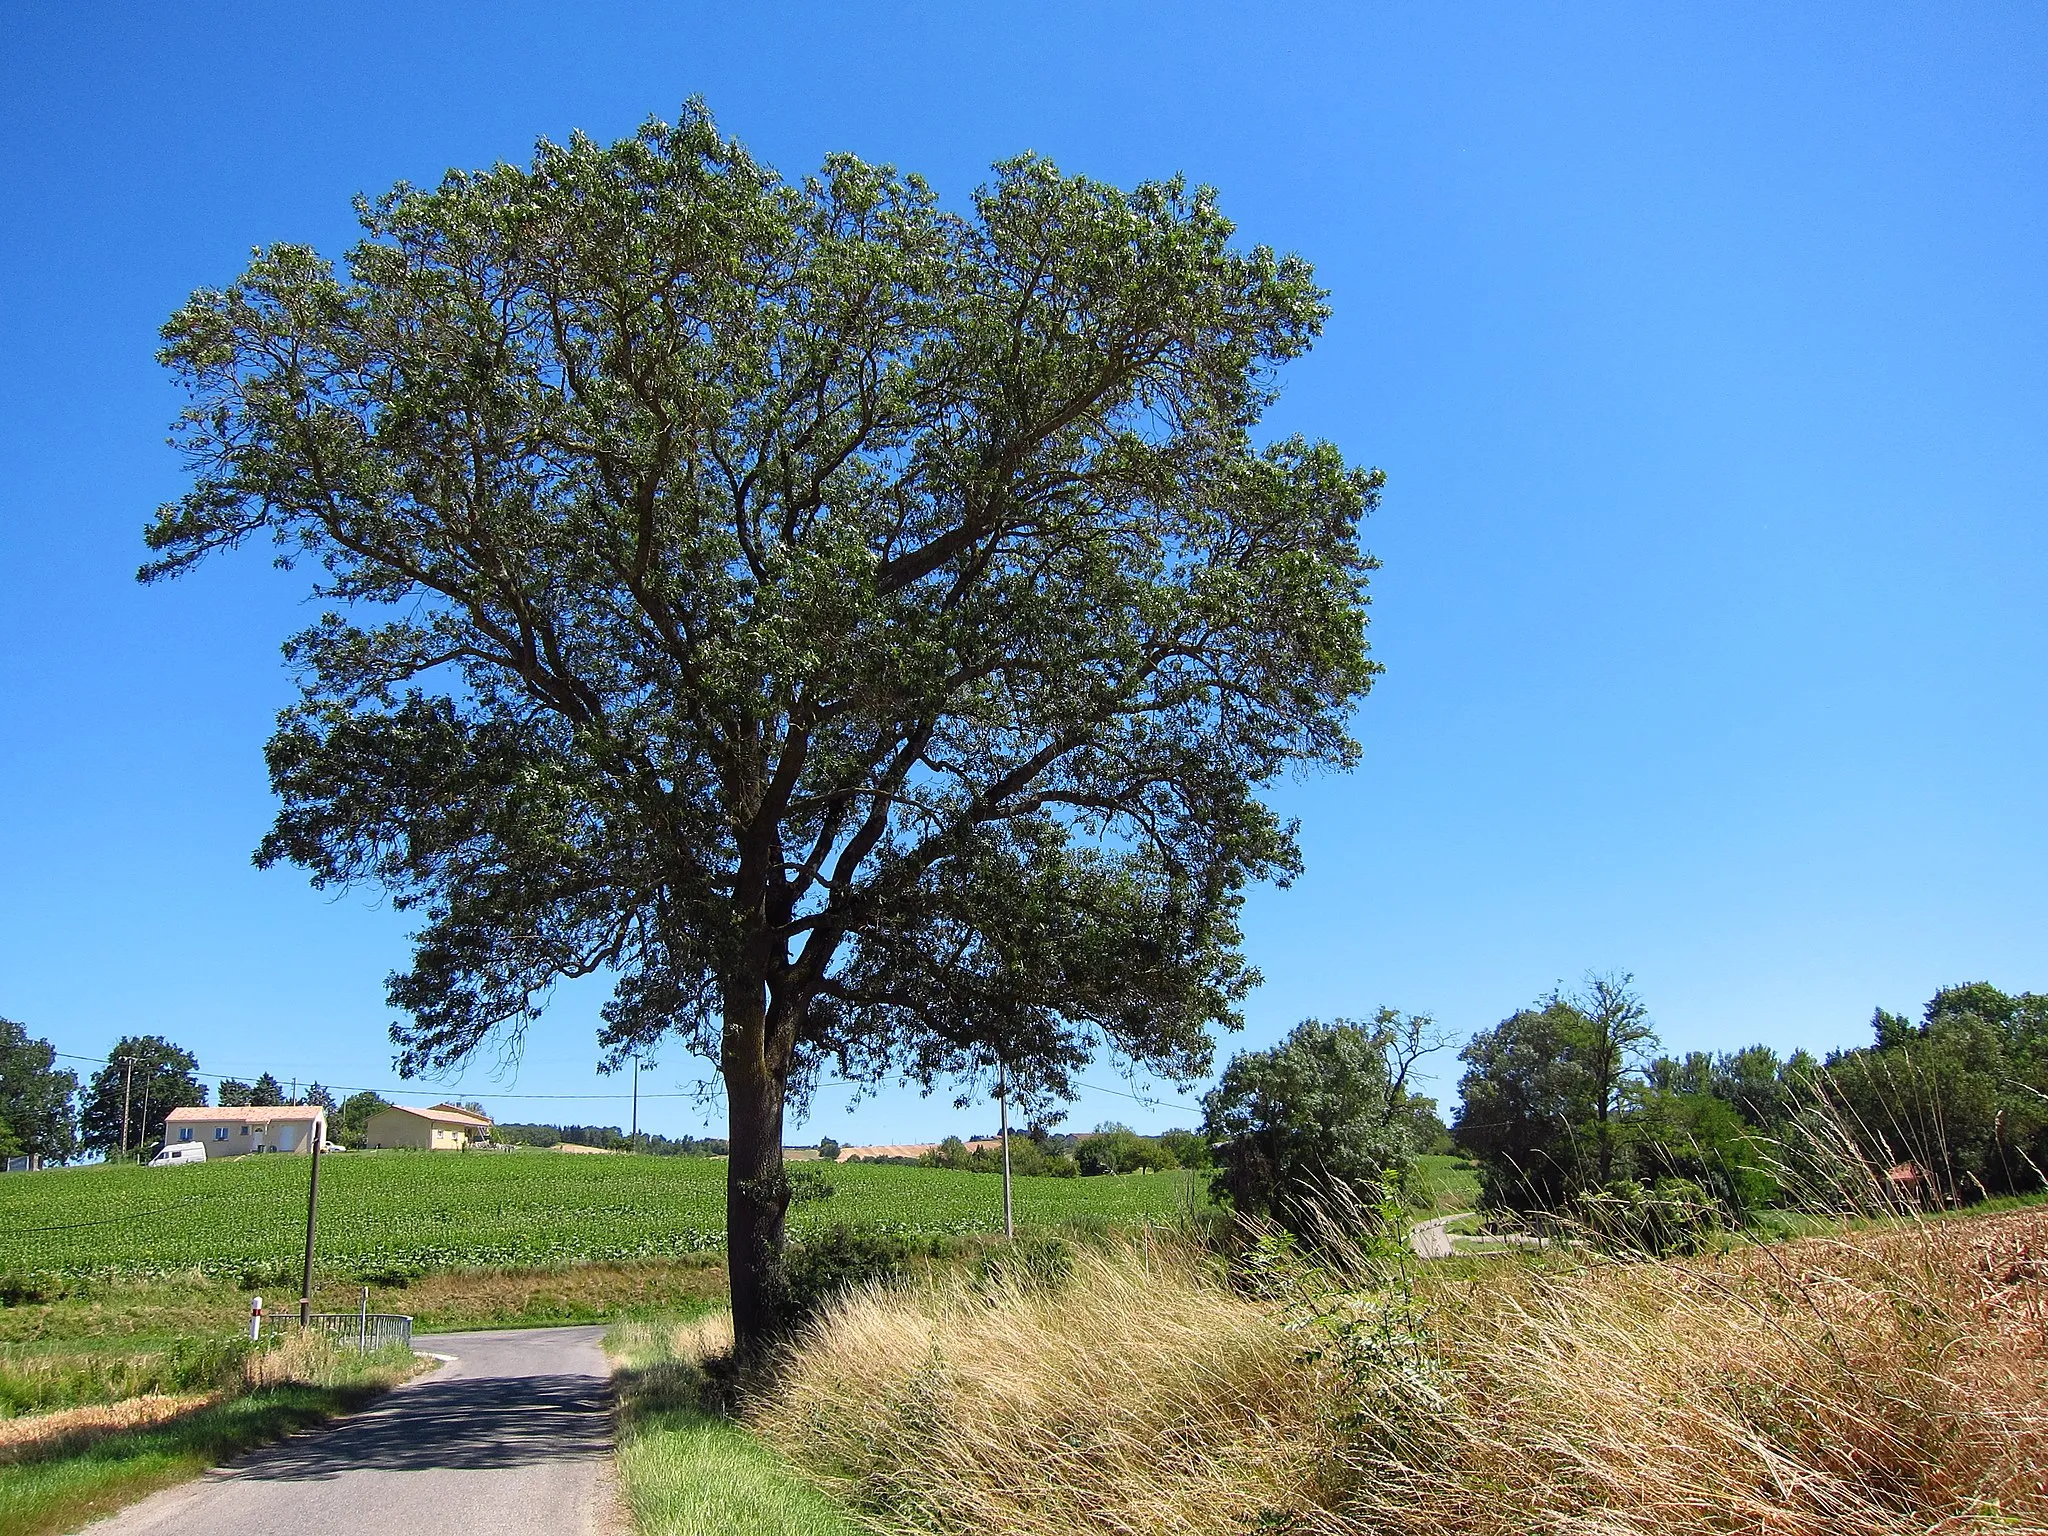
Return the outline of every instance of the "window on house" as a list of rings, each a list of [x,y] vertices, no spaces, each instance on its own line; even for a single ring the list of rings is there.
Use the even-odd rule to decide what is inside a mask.
[[[187,1143],[193,1139],[193,1130],[189,1127],[181,1127],[179,1134],[179,1140]]]
[[[226,1141],[230,1135],[227,1126],[220,1126],[215,1129],[214,1135],[214,1139],[218,1141]]]

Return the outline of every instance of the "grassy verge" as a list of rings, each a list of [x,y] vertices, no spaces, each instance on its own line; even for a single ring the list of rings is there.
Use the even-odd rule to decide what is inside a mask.
[[[859,1527],[785,1459],[732,1419],[708,1410],[701,1360],[730,1346],[730,1324],[722,1317],[620,1323],[606,1335],[606,1347],[620,1366],[621,1420],[617,1460],[621,1490],[640,1536],[854,1536]]]
[[[624,1316],[670,1314],[703,1307],[724,1294],[726,1279],[722,1256],[704,1255],[678,1259],[562,1265],[508,1270],[457,1269],[389,1279],[371,1286],[370,1310],[411,1315],[422,1333],[612,1321]],[[168,1278],[54,1279],[33,1296],[0,1307],[0,1412],[9,1411],[4,1380],[10,1365],[55,1356],[104,1359],[158,1356],[167,1370],[190,1351],[189,1339],[229,1337],[245,1325],[253,1287],[195,1272]],[[335,1282],[316,1288],[316,1310],[354,1312],[360,1303],[361,1286]],[[260,1287],[274,1314],[295,1312],[296,1285]]]
[[[1620,1263],[1561,1252],[1334,1274],[1261,1250],[1236,1267],[1163,1241],[1081,1253],[1065,1283],[995,1286],[953,1274],[844,1300],[798,1350],[774,1392],[750,1406],[748,1423],[883,1534],[1238,1536],[1251,1529],[1338,1536],[1518,1536],[1530,1530],[1599,1530],[1610,1536],[1697,1536],[1741,1530],[1785,1536],[1915,1536],[2048,1528],[2048,1214],[2025,1210],[1963,1219],[1911,1221],[1718,1251],[1680,1261]]]
[[[196,1400],[136,1399],[111,1411],[69,1410],[35,1418],[4,1421],[10,1435],[0,1446],[0,1530],[11,1536],[46,1536],[70,1530],[251,1449],[358,1407],[414,1370],[410,1356],[356,1358],[317,1339],[251,1355],[237,1390]],[[120,1413],[123,1407],[147,1409],[154,1402],[175,1410],[160,1417],[148,1412]]]

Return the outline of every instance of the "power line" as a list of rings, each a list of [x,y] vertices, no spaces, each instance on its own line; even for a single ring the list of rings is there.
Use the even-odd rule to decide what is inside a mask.
[[[435,1090],[320,1083],[329,1093],[373,1092],[388,1098],[404,1096],[436,1099],[458,1091],[480,1100],[561,1101],[608,1101],[629,1102],[636,1096],[631,1092],[601,1093],[544,1093],[492,1092],[444,1088]],[[1146,1095],[1076,1080],[1075,1085],[1089,1091],[1120,1097],[1148,1107],[1170,1107],[1201,1113],[1201,1105],[1155,1095]],[[696,1099],[701,1095],[695,1090],[659,1093],[639,1092],[639,1099]],[[58,1051],[52,1054],[67,1060],[107,1064],[126,1058],[96,1057]],[[248,1081],[234,1075],[193,1070],[191,1076],[216,1081]]]

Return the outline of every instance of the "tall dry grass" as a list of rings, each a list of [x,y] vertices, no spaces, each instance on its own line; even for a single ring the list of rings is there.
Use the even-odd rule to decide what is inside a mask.
[[[1669,1263],[1501,1264],[1461,1277],[1425,1268],[1414,1284],[1367,1288],[1306,1272],[1252,1289],[1197,1252],[1155,1245],[1081,1256],[1071,1281],[1052,1290],[944,1279],[854,1297],[826,1316],[750,1414],[759,1431],[885,1530],[1067,1536],[1083,1531],[1231,1536],[1258,1529],[1319,1533],[1769,1533],[1860,1536],[2048,1529],[2048,1214],[2025,1212],[1963,1221],[1913,1222]]]
[[[857,1294],[830,1311],[748,1417],[761,1434],[884,1530],[1005,1532],[1007,1536],[1060,1536],[1083,1530],[1155,1536],[1244,1530],[1266,1510],[1292,1506],[1341,1442],[1322,1410],[1323,1385],[1281,1317],[1240,1297],[1186,1251],[1154,1245],[1080,1252],[1064,1284],[937,1275],[902,1288]]]

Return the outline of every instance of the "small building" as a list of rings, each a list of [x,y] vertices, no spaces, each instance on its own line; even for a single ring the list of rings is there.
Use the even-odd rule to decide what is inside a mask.
[[[836,1161],[843,1163],[851,1161],[872,1159],[912,1161],[940,1150],[942,1143],[921,1143],[856,1146],[841,1146]],[[966,1152],[970,1154],[980,1151],[1000,1153],[1001,1141],[996,1138],[974,1138],[962,1141]],[[816,1150],[809,1150],[807,1156],[817,1158]],[[786,1151],[786,1157],[791,1157],[793,1153]]]
[[[372,1149],[463,1150],[475,1143],[488,1141],[492,1123],[488,1117],[456,1105],[444,1103],[427,1108],[392,1106],[376,1112],[365,1124],[365,1146]]]
[[[326,1111],[316,1105],[275,1106],[183,1107],[171,1110],[166,1120],[165,1146],[203,1142],[208,1162],[263,1152],[310,1153],[316,1138],[324,1142],[327,1135]]]

